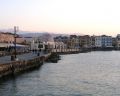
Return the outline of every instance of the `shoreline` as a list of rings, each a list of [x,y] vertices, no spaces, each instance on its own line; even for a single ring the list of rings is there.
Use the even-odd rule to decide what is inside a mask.
[[[25,71],[30,71],[34,69],[40,68],[40,65],[41,67],[46,60],[47,60],[50,55],[50,54],[45,55],[47,56],[41,56],[31,59],[28,60],[14,61],[4,64],[0,64],[0,79],[4,79],[5,78],[13,76],[11,77],[13,77],[20,73],[27,72]]]
[[[101,49],[101,50],[100,49],[98,50],[85,49],[83,50],[78,50],[63,52],[64,51],[60,52],[52,52],[44,56],[39,56],[35,58],[30,59],[25,61],[26,60],[20,61],[13,61],[9,63],[4,64],[0,64],[0,80],[8,77],[8,78],[12,76],[13,77],[18,74],[21,73],[22,73],[36,69],[41,67],[44,63],[44,62],[48,62],[57,63],[59,59],[60,60],[61,60],[60,55],[74,54],[85,53],[95,51],[114,51],[112,50],[119,51],[120,51],[120,50],[111,49],[109,50],[108,49],[106,50]]]

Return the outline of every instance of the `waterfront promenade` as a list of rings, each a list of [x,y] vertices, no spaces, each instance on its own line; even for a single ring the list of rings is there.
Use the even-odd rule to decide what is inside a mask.
[[[11,60],[11,56],[8,56],[0,57],[0,78],[5,77],[12,75],[12,76],[18,73],[29,70],[33,70],[35,68],[39,68],[47,59],[51,54],[52,53],[48,53],[40,52],[39,55],[37,51],[36,53],[34,52],[29,52],[31,53],[20,54],[22,55],[17,55],[17,59],[15,60]]]
[[[27,60],[25,61],[38,57],[37,52],[36,53],[34,52],[30,52],[28,53],[17,55],[18,61],[20,61]],[[57,53],[63,52],[64,53],[69,52],[67,53],[72,52],[79,52],[79,49],[53,49],[52,52]],[[3,56],[1,57],[0,58],[0,64],[4,64],[12,62],[11,60],[11,56]],[[44,56],[48,54],[46,54],[42,51],[40,52],[38,53],[40,53],[39,56]]]
[[[29,52],[31,53],[20,54],[22,55],[17,55],[18,61],[28,60],[38,57],[37,54],[38,53]],[[0,64],[4,64],[12,62],[11,60],[11,56],[2,56],[4,57],[0,57]],[[40,52],[40,56],[42,56],[47,55],[42,52]]]
[[[39,68],[44,62],[45,61],[47,61],[48,59],[48,62],[51,56],[52,59],[49,61],[54,62],[57,62],[54,60],[59,60],[58,59],[58,58],[56,59],[56,56],[54,59],[54,55],[53,57],[52,53],[54,54],[55,53],[62,54],[60,53],[64,54],[68,54],[79,53],[80,51],[75,49],[73,50],[60,50],[56,52],[56,50],[52,50],[52,52],[44,51],[40,52],[32,52],[19,55],[17,55],[17,59],[15,60],[11,60],[11,56],[6,56],[0,57],[0,78],[5,76],[12,75],[25,71],[30,70],[35,68]]]

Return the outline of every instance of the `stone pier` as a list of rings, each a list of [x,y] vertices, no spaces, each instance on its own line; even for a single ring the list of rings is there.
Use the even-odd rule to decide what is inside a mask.
[[[0,64],[0,78],[5,77],[3,76],[14,75],[21,72],[29,70],[36,68],[39,68],[44,62],[45,60],[46,62],[47,58],[51,55],[49,54],[46,55],[34,58],[27,60],[13,61],[8,63]]]

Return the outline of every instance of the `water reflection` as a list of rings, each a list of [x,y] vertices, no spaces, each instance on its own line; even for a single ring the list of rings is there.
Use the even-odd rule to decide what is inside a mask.
[[[63,55],[61,60],[57,63],[47,63],[42,66],[41,69],[33,71],[32,72],[23,74],[19,76],[14,79],[11,79],[4,82],[0,82],[0,96],[120,96],[120,82],[119,84],[120,78],[120,52],[118,51],[110,51],[104,52],[100,51],[102,52],[94,52],[77,54],[69,55]]]

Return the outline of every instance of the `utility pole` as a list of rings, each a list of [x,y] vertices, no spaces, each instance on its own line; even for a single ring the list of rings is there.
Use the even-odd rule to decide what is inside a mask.
[[[16,56],[16,52],[17,54],[16,49],[16,37],[17,37],[16,33],[18,30],[18,26],[14,26],[14,52],[15,50],[14,55],[14,57],[15,61],[17,57]]]

